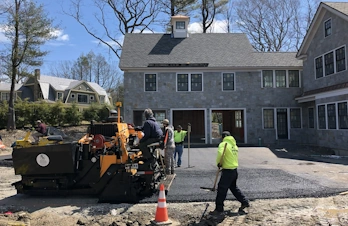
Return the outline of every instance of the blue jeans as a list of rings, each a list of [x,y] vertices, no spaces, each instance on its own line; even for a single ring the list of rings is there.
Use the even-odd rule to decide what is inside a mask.
[[[184,145],[176,145],[175,150],[174,157],[174,161],[176,161],[176,156],[178,156],[177,165],[177,166],[181,166],[181,159],[183,152]]]

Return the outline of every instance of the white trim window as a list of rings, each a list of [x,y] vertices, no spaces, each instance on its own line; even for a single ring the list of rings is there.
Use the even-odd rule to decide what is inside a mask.
[[[325,37],[327,37],[331,35],[332,31],[331,22],[331,18],[327,20],[324,22],[324,33]]]
[[[63,92],[57,92],[57,100],[63,100]]]
[[[273,87],[273,70],[264,70],[262,71],[263,83],[263,87]]]
[[[203,77],[202,73],[190,73],[192,74],[184,73],[179,73],[181,74],[177,74],[177,91],[203,91]]]
[[[343,71],[345,71],[347,67],[346,66],[346,48],[345,46],[341,46],[318,57],[314,59],[315,63],[315,78],[317,79]]]
[[[276,82],[276,87],[287,87],[286,78],[286,71],[284,70],[275,70]]]
[[[318,129],[326,129],[326,106],[324,105],[318,105],[317,110],[318,108]]]
[[[84,94],[78,94],[77,100],[78,98],[78,103],[88,103],[88,95]]]
[[[222,73],[222,90],[225,91],[234,91],[235,89],[235,78],[234,73]]]
[[[156,74],[145,74],[144,79],[145,79],[144,84],[145,82],[145,91],[157,91],[157,78]]]
[[[176,21],[176,29],[185,29],[185,21]]]
[[[9,101],[10,97],[10,93],[8,92],[2,92],[1,95],[1,101]]]
[[[339,102],[338,105],[338,123],[339,129],[348,129],[348,113],[347,102]]]
[[[263,109],[263,128],[266,129],[274,129],[274,109]]]
[[[287,88],[300,87],[300,71],[298,70],[262,70],[262,88],[268,88],[266,87],[275,88]]]

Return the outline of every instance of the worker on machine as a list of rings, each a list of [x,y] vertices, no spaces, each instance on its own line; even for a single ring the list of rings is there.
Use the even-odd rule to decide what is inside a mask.
[[[39,138],[47,135],[46,133],[47,129],[45,124],[40,120],[37,120],[36,123],[37,123],[36,132],[32,134],[33,139],[34,137],[34,142],[32,143],[37,144],[38,144],[39,140]]]
[[[149,160],[152,156],[147,146],[150,144],[160,141],[163,137],[163,132],[153,115],[153,114],[152,110],[148,108],[144,110],[144,114],[146,119],[143,125],[143,126],[134,128],[137,131],[142,131],[145,135],[140,139],[139,144],[139,148],[142,152],[144,158]]]

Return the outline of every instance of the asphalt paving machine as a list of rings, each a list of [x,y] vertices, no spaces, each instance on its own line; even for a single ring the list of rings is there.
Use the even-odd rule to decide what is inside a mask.
[[[130,203],[137,203],[142,197],[151,195],[157,191],[161,182],[163,182],[165,175],[161,152],[159,148],[160,143],[150,144],[149,148],[153,158],[148,159],[144,159],[137,145],[143,135],[141,131],[136,131],[132,125],[127,123],[121,122],[120,116],[118,116],[117,122],[113,116],[109,122],[91,122],[87,133],[78,141],[65,143],[56,138],[59,142],[44,143],[35,145],[30,145],[25,140],[17,141],[13,147],[12,159],[16,175],[21,175],[22,179],[13,184],[19,193],[33,195],[68,195],[72,194],[83,195],[95,195],[99,198],[99,202],[119,203],[123,202]],[[170,186],[171,182],[175,177],[165,179],[166,184]],[[117,102],[118,112],[120,112],[121,103]],[[48,138],[42,138],[46,140],[51,140]]]

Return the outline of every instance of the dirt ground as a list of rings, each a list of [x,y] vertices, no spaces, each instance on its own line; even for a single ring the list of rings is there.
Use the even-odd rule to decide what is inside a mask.
[[[19,225],[24,225],[39,226],[43,225],[72,226],[79,225],[132,226],[151,225],[155,219],[157,208],[157,204],[98,204],[93,200],[88,199],[82,200],[69,199],[59,204],[44,199],[40,200],[40,205],[34,201],[30,202],[30,198],[25,198],[25,202],[16,196],[16,191],[11,184],[16,181],[20,180],[20,176],[15,176],[11,161],[0,161],[0,226]],[[213,216],[208,213],[214,209],[214,203],[210,202],[192,203],[167,203],[167,207],[168,215],[171,225],[241,225],[303,225],[307,226],[318,225],[348,225],[348,192],[344,192],[330,197],[318,198],[276,199],[257,199],[251,201],[251,207],[246,209],[244,213],[238,213],[239,202],[233,201],[225,201],[226,211],[222,216]],[[17,131],[9,134],[4,131],[0,131],[4,144],[9,147],[15,139],[19,139],[25,135],[25,131]],[[67,129],[63,131],[70,137],[79,136],[85,132],[86,126],[81,128]],[[4,200],[13,200],[13,205],[4,204]],[[1,154],[11,153],[9,149],[0,153]]]

